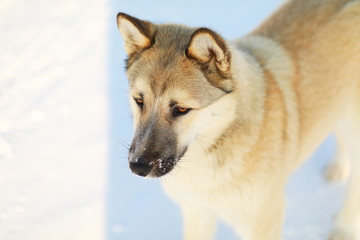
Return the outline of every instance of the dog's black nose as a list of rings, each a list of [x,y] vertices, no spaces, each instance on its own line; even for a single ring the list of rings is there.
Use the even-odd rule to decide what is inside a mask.
[[[147,163],[138,159],[136,160],[138,161],[131,161],[129,165],[132,172],[140,176],[144,177],[148,175],[152,169],[153,168],[153,164],[149,163]]]

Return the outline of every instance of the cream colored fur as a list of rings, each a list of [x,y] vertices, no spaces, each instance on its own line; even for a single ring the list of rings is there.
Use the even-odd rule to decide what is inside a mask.
[[[333,230],[328,239],[335,240],[360,240],[360,50],[360,1],[331,0],[298,0],[288,2],[268,20],[248,36],[227,44],[231,57],[230,71],[234,80],[231,93],[226,94],[210,105],[203,107],[186,92],[180,93],[173,89],[159,98],[150,94],[145,79],[152,71],[144,69],[142,76],[139,65],[128,70],[129,77],[136,76],[135,85],[131,87],[132,98],[141,88],[149,97],[145,101],[152,102],[152,112],[166,111],[167,104],[174,95],[185,105],[198,106],[198,110],[178,120],[174,127],[180,147],[188,146],[187,150],[171,172],[161,178],[166,192],[181,207],[184,220],[184,234],[186,240],[210,240],[215,232],[217,217],[225,220],[245,240],[282,240],[282,226],[284,214],[284,188],[289,177],[330,133],[335,130],[339,145],[337,156],[326,172],[327,179],[345,179],[348,174],[348,190],[344,204],[335,221]],[[192,57],[205,62],[211,59],[210,53],[214,53],[219,71],[229,71],[223,49],[212,35],[204,33],[194,37],[189,49]],[[191,72],[192,66],[179,61],[173,70],[177,76],[185,72],[201,81],[206,81],[204,77]],[[146,39],[129,24],[122,34],[136,33],[135,40],[146,45]],[[138,107],[133,103],[136,126],[140,120]],[[187,85],[178,80],[178,88],[184,90]],[[149,51],[147,57],[160,56],[160,54]]]
[[[222,146],[224,156],[232,153],[225,166],[219,167],[215,163],[219,156],[203,151],[204,142],[208,145],[220,134],[213,129],[223,129],[234,116],[230,114],[220,120],[224,126],[208,126],[189,150],[174,172],[162,179],[167,193],[182,207],[185,224],[185,239],[194,240],[211,239],[217,217],[223,218],[246,240],[272,240],[281,239],[281,229],[283,217],[284,198],[283,191],[287,178],[320,143],[330,131],[335,129],[335,124],[342,116],[346,117],[352,115],[352,122],[346,122],[348,132],[344,131],[346,141],[339,144],[339,156],[329,168],[327,173],[329,178],[343,178],[347,173],[346,146],[352,147],[352,169],[347,197],[342,210],[337,218],[333,232],[328,238],[334,240],[359,240],[360,208],[360,100],[350,96],[360,96],[360,2],[353,1],[337,13],[325,28],[317,30],[310,40],[311,44],[295,53],[301,56],[295,59],[291,49],[287,49],[277,42],[259,34],[254,34],[236,41],[231,52],[233,57],[232,70],[244,76],[236,76],[238,83],[237,89],[248,89],[240,92],[241,96],[233,95],[223,99],[213,106],[215,111],[242,99],[247,103],[253,102],[256,97],[265,101],[264,96],[269,84],[279,89],[284,108],[278,115],[273,114],[270,121],[283,121],[284,126],[282,140],[270,136],[275,129],[262,129],[262,120],[259,115],[259,129],[252,129],[245,142],[231,139]],[[263,108],[261,103],[237,113],[238,117],[255,116]],[[267,77],[263,72],[269,72],[274,82],[258,80]],[[239,140],[247,133],[233,129]],[[344,30],[340,32],[337,28],[341,24],[349,24]],[[349,112],[342,111],[344,106],[349,106]],[[250,67],[243,63],[244,59],[248,59]],[[266,137],[266,141],[258,141],[262,137]],[[300,72],[295,71],[300,64]],[[280,104],[275,101],[268,104]],[[208,115],[202,121],[207,122]]]

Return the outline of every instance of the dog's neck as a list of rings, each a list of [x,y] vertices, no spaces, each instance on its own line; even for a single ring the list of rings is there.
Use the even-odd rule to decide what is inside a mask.
[[[210,165],[220,165],[224,164],[222,156],[225,151],[228,157],[230,155],[237,159],[241,158],[250,151],[259,138],[264,112],[258,110],[264,108],[265,97],[266,93],[266,84],[263,80],[263,71],[253,56],[247,52],[236,49],[236,46],[230,45],[231,56],[232,62],[231,66],[232,70],[232,76],[235,83],[235,87],[234,91],[225,95],[209,107],[210,114],[213,118],[207,128],[204,128],[191,145],[188,150],[188,156],[196,156],[203,152],[208,156],[210,153],[213,157],[207,160]],[[238,145],[234,149],[232,145]]]
[[[279,121],[286,121],[284,129],[277,129],[278,132],[282,132],[286,148],[285,152],[293,152],[297,146],[298,130],[298,109],[296,105],[296,96],[290,93],[285,89],[293,88],[291,79],[294,75],[291,59],[285,50],[276,43],[269,39],[256,36],[250,36],[239,40],[230,45],[232,60],[232,75],[235,82],[235,90],[219,100],[214,109],[222,109],[220,114],[224,114],[219,126],[208,130],[208,132],[202,135],[211,137],[204,140],[208,145],[207,151],[214,156],[213,160],[220,165],[225,164],[221,156],[226,150],[227,156],[232,155],[234,159],[245,159],[245,156],[251,155],[251,151],[259,147],[260,142],[267,136],[262,136],[269,126],[277,126]],[[280,118],[276,117],[268,123],[264,124],[264,116],[267,114],[272,114],[271,111],[275,112],[279,111],[279,115],[284,116]],[[280,105],[275,109],[267,109],[267,104],[275,98],[279,98]],[[214,129],[220,130],[216,133]],[[293,158],[291,155],[286,157]],[[228,147],[235,145],[237,147]]]
[[[298,148],[299,130],[299,111],[297,103],[298,102],[294,84],[296,76],[296,69],[293,69],[295,65],[292,58],[289,54],[286,49],[276,42],[268,38],[255,35],[250,35],[233,42],[239,51],[252,57],[257,63],[263,76],[260,81],[261,81],[265,90],[264,96],[263,109],[268,112],[270,111],[266,106],[267,102],[271,100],[278,93],[273,89],[276,88],[280,95],[279,104],[281,104],[283,108],[281,114],[283,117],[284,124],[279,124],[284,126],[284,129],[278,129],[278,131],[283,131],[283,140],[286,147],[285,153],[285,157],[294,161],[296,161],[296,149]],[[287,153],[293,153],[294,156],[288,156]],[[250,93],[254,95],[258,93]],[[270,114],[265,112],[264,114]]]

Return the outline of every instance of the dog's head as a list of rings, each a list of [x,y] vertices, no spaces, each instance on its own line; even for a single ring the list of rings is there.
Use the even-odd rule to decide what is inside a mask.
[[[159,25],[135,18],[120,12],[117,17],[118,26],[125,43],[125,49],[128,55],[126,66],[130,87],[130,99],[134,117],[135,135],[129,151],[129,164],[132,171],[141,176],[160,177],[170,172],[192,143],[204,130],[208,122],[216,121],[215,114],[211,107],[216,102],[235,89],[231,74],[230,67],[231,56],[225,41],[217,34],[209,29],[203,28],[196,29],[178,25],[165,24]]]

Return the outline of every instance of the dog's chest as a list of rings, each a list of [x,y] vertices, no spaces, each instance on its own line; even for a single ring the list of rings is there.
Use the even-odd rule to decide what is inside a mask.
[[[185,159],[181,162],[177,166],[170,175],[164,178],[163,184],[167,193],[178,202],[182,202],[192,204],[211,207],[212,209],[214,205],[219,205],[227,197],[223,197],[236,194],[236,191],[233,191],[231,182],[234,181],[232,169],[228,166],[220,166],[217,164],[218,160],[215,155],[208,154],[196,159]],[[226,160],[230,161],[233,159],[228,159]]]

